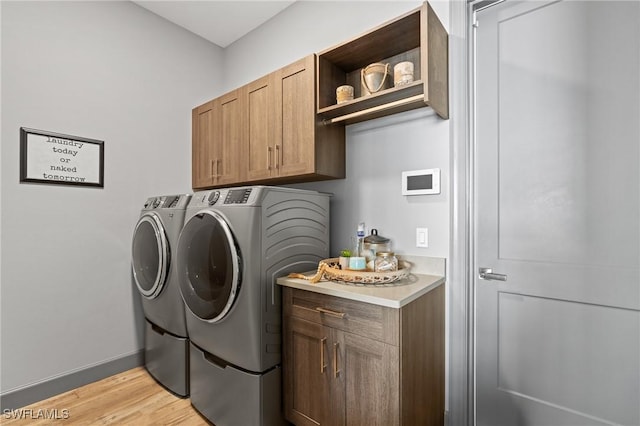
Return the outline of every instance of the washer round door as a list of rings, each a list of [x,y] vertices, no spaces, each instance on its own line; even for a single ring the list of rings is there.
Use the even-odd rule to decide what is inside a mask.
[[[199,318],[213,323],[222,320],[228,313],[232,307],[238,295],[240,288],[242,267],[239,249],[228,224],[222,216],[215,211],[203,210],[198,213],[187,221],[181,232],[178,245],[178,269],[180,290],[186,306],[195,315]]]
[[[144,215],[140,218],[135,228],[132,244],[132,267],[134,279],[141,294],[145,297],[151,299],[157,297],[161,292],[166,282],[169,268],[170,256],[170,250],[166,234],[160,218],[155,213],[151,212]]]

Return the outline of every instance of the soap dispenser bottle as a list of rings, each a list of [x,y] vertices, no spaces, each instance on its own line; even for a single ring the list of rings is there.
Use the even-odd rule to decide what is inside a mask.
[[[365,233],[365,224],[364,222],[360,222],[357,229],[356,253],[356,256],[363,256],[363,254],[364,246],[363,248]]]

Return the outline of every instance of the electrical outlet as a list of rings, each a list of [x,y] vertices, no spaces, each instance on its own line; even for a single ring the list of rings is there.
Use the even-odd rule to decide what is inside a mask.
[[[428,248],[428,229],[426,228],[416,228],[416,247],[427,248]]]

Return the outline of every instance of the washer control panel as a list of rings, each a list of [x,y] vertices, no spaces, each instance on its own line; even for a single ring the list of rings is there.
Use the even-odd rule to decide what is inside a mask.
[[[183,194],[181,195],[161,196],[148,198],[144,204],[143,209],[147,210],[151,210],[161,208],[172,208],[185,209],[192,195]]]

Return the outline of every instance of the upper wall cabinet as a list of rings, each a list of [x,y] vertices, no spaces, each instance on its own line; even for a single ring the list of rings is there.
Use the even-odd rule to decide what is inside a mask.
[[[448,118],[448,34],[427,2],[421,6],[358,37],[315,55],[310,55],[194,109],[192,134],[193,188],[198,189],[246,184],[283,184],[345,177],[345,125],[430,105],[441,118]],[[366,93],[361,88],[372,63],[386,64],[388,89],[381,85]],[[401,62],[409,62],[413,67],[412,81],[394,82],[394,67]],[[336,104],[336,89],[343,85],[351,85],[355,88],[354,99]]]
[[[345,176],[344,133],[344,125],[324,126],[318,119],[315,113],[314,85],[316,70],[316,55],[310,55],[299,60],[247,85],[248,99],[248,182],[288,183],[315,180],[341,178]]]
[[[425,2],[421,7],[384,24],[360,36],[319,53],[317,75],[317,113],[326,124],[341,122],[348,124],[422,107],[429,106],[442,118],[449,119],[448,92],[448,35],[441,23],[429,4]],[[363,71],[372,63],[388,64],[390,87],[375,91],[378,87],[371,88],[373,93],[368,94],[362,89]],[[402,62],[412,62],[414,71],[412,82],[394,85],[394,66]],[[354,89],[354,99],[337,104],[336,99],[336,89],[342,85],[351,85]]]
[[[304,58],[198,107],[193,110],[192,148],[193,156],[193,188],[198,189],[245,184],[280,184],[340,178],[345,177],[345,130],[343,124],[325,125],[315,112],[316,103],[314,86],[316,71],[316,55],[310,55]]]
[[[230,185],[245,180],[245,174],[243,142],[246,138],[244,103],[244,89],[240,88],[193,109],[192,114],[192,188],[205,188]]]
[[[214,168],[215,154],[212,153],[213,128],[219,125],[218,119],[219,103],[216,106],[216,100],[212,100],[192,110],[192,188],[205,188],[214,184]]]

